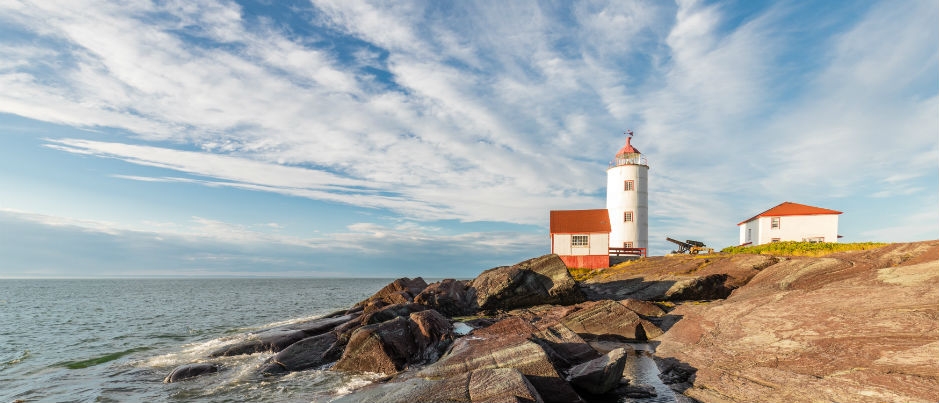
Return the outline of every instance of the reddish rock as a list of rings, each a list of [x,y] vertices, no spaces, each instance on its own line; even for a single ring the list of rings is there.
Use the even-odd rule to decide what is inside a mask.
[[[381,323],[399,317],[406,317],[415,312],[420,312],[429,309],[423,305],[412,303],[405,303],[403,304],[399,304],[387,306],[370,313],[366,312],[362,317],[360,323],[366,325]]]
[[[676,374],[694,372],[685,394],[704,402],[801,402],[824,401],[879,402],[937,402],[939,396],[939,309],[939,241],[889,245],[866,251],[844,252],[819,258],[789,257],[761,270],[748,284],[737,289],[728,299],[704,304],[681,304],[669,313],[683,317],[660,340],[655,355],[674,358],[688,366]]]
[[[416,344],[417,349],[410,359],[410,361],[420,363],[426,363],[436,361],[452,342],[454,338],[452,327],[447,319],[435,310],[424,310],[426,311],[417,312],[410,314],[412,336]]]
[[[411,334],[411,323],[407,318],[397,317],[395,319],[381,323],[363,326],[356,330],[352,335],[339,361],[333,366],[333,370],[356,372],[371,372],[389,374],[397,373],[405,367],[411,357],[417,350],[417,346]]]
[[[572,312],[561,320],[564,325],[580,335],[607,336],[616,336],[631,340],[650,340],[659,336],[663,333],[657,326],[641,318],[634,312],[616,301],[605,300],[596,302],[589,302],[581,305],[582,309]]]
[[[433,283],[429,285],[419,294],[414,299],[415,303],[422,304],[447,316],[454,316],[467,315],[474,312],[473,303],[468,292],[469,281],[460,281],[452,279],[446,279],[439,282]]]
[[[432,402],[471,403],[543,403],[542,398],[523,374],[512,368],[486,368],[441,379],[413,378],[370,386],[351,394],[332,401],[336,403],[357,403],[361,402],[380,403],[409,403]]]
[[[356,304],[356,306],[367,306],[371,304],[388,305],[401,304],[415,301],[414,297],[419,294],[427,287],[426,282],[420,277],[412,279],[408,278],[400,278],[387,285],[367,299]]]
[[[470,375],[467,389],[472,403],[542,403],[542,399],[535,388],[521,372],[514,368],[488,368],[473,371]]]
[[[527,378],[546,402],[581,402],[582,400],[566,381],[561,379],[545,351],[538,344],[520,337],[498,337],[488,334],[483,336],[471,335],[457,340],[449,353],[433,364],[429,365],[416,374],[421,377],[433,379],[449,378],[480,369],[507,368],[515,368]]]
[[[521,262],[511,267],[500,267],[484,271],[471,284],[471,292],[475,293],[476,306],[483,310],[508,310],[546,304],[556,304],[567,305],[584,301],[585,297],[569,273],[565,264],[557,255],[551,254]]]
[[[648,301],[642,301],[634,299],[625,299],[618,302],[630,310],[642,316],[649,317],[661,317],[666,315],[666,311],[656,304]]]

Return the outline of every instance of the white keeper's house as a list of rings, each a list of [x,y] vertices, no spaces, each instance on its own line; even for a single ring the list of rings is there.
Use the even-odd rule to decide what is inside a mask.
[[[838,242],[838,217],[842,212],[830,209],[789,202],[784,202],[738,224],[740,245],[757,245],[782,241],[827,242]]]

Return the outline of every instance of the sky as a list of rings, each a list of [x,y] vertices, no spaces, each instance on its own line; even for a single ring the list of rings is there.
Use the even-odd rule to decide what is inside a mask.
[[[939,3],[933,0],[824,2],[810,1],[412,1],[385,2],[326,0],[37,1],[0,1],[0,278],[163,276],[472,277],[486,269],[549,253],[549,210],[605,208],[606,168],[632,129],[633,143],[649,160],[649,254],[660,255],[675,249],[664,237],[700,240],[718,249],[738,243],[737,223],[785,201],[839,210],[841,242],[939,240]]]

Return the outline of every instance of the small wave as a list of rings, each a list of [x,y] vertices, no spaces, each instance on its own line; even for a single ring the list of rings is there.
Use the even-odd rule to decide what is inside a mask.
[[[79,369],[86,368],[108,362],[113,361],[130,354],[137,352],[149,350],[147,347],[139,347],[113,353],[90,359],[77,361],[70,361],[58,364],[59,366],[63,366],[69,369]]]
[[[19,357],[0,363],[0,369],[5,369],[13,366],[20,363],[26,359],[31,355],[29,350],[25,350]]]

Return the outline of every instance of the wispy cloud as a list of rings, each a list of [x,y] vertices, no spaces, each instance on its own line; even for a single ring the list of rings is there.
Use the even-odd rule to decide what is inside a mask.
[[[58,4],[11,2],[0,4],[0,21],[18,35],[0,44],[0,112],[101,131],[93,139],[49,138],[46,146],[65,152],[119,160],[170,171],[155,176],[110,172],[120,178],[141,181],[171,181],[278,193],[389,211],[414,223],[448,219],[546,225],[547,209],[603,207],[604,165],[620,144],[626,125],[637,130],[636,144],[650,157],[652,234],[710,234],[714,243],[734,243],[736,222],[783,200],[821,204],[852,197],[912,195],[927,191],[921,181],[935,171],[937,83],[937,7],[933,2],[877,3],[851,20],[839,14],[816,16],[807,5],[780,3],[748,15],[736,15],[728,4],[690,1],[616,4],[586,2],[564,5],[514,2],[500,5],[313,1],[305,11],[305,37],[264,18],[250,19],[234,1],[90,4],[81,0]],[[391,234],[399,241],[422,238],[399,228],[356,227],[339,237]],[[483,233],[430,238],[451,241],[483,242]]]

